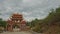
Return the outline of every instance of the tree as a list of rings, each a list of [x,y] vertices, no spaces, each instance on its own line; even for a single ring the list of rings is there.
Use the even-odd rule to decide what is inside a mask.
[[[31,27],[37,26],[36,25],[39,21],[37,18],[36,19],[31,21],[30,24]]]
[[[0,26],[4,27],[5,28],[7,23],[5,22],[7,21],[3,21],[1,17],[0,20]]]

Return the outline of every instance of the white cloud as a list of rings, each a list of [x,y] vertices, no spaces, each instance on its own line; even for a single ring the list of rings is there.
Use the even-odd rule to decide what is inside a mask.
[[[36,18],[40,19],[44,18],[48,15],[49,11],[49,9],[58,7],[60,4],[60,0],[0,0],[0,13],[2,13],[2,15],[0,15],[0,17],[1,17],[5,20],[6,19],[7,20],[10,15],[14,13],[22,13],[24,17],[24,19],[28,20],[29,21]],[[5,17],[5,18],[4,19],[4,17]]]

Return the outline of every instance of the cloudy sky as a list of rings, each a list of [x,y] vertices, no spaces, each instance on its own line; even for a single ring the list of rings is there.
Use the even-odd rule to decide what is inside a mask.
[[[36,18],[41,19],[45,18],[48,14],[50,9],[53,8],[58,8],[56,7],[60,6],[60,0],[0,0],[0,14],[1,12],[0,18],[4,18],[2,19],[6,20],[14,13],[22,13],[24,17],[25,20],[30,21]]]

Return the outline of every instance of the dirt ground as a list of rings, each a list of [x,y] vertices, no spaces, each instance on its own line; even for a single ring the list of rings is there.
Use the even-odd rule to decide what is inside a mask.
[[[29,32],[2,32],[4,33],[0,33],[1,34],[33,34]]]

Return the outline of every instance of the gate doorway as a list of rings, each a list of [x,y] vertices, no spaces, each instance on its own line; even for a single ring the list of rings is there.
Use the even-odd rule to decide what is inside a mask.
[[[13,27],[13,31],[16,32],[20,31],[20,29],[19,25],[16,25],[16,23]]]

